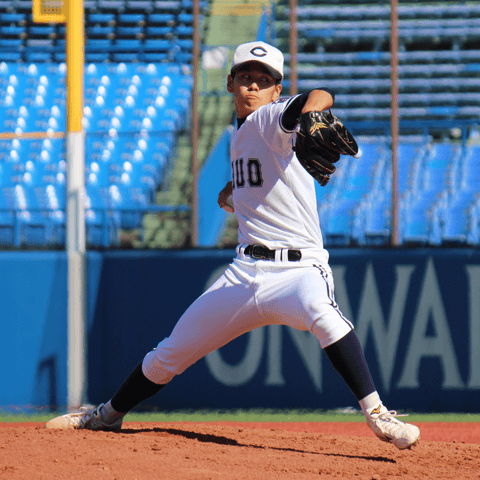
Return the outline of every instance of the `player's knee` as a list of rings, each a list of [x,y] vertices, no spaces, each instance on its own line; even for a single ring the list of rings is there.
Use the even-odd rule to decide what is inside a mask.
[[[151,381],[157,384],[165,384],[171,381],[176,374],[170,371],[165,368],[164,364],[157,354],[157,350],[153,350],[146,355],[143,361],[142,366],[142,370],[145,376]]]
[[[342,338],[354,328],[351,323],[341,318],[336,314],[334,315],[325,315],[314,322],[311,329],[312,333],[319,339],[322,350]]]

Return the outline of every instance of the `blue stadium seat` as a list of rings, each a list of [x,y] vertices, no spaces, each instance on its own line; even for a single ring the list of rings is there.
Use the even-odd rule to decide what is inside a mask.
[[[181,1],[173,0],[156,0],[154,6],[155,11],[164,12],[175,13],[181,10]]]
[[[467,149],[466,153],[463,159],[462,167],[461,190],[467,190],[474,191],[478,190],[478,180],[480,177],[480,145],[470,145]]]
[[[96,187],[108,187],[110,182],[109,179],[109,166],[107,162],[101,162],[94,161],[92,162],[87,162],[85,170],[85,182],[88,187],[90,185]]]
[[[52,244],[53,226],[50,220],[50,214],[45,189],[40,186],[27,186],[15,185],[15,200],[16,206],[19,211],[17,215],[19,225],[20,239],[20,244],[35,246],[46,246]]]
[[[172,43],[169,41],[164,39],[146,38],[145,43],[142,48],[146,51],[150,51],[155,50],[155,52],[164,52],[166,53],[172,50]]]
[[[402,243],[417,243],[425,245],[429,243],[430,227],[430,222],[426,215],[425,206],[421,204],[418,206],[408,210],[406,224],[404,230],[401,234],[402,239]]]
[[[328,220],[325,226],[325,241],[326,245],[339,246],[345,246],[350,244],[352,236],[352,217],[351,213],[353,208],[352,202],[344,203],[336,206],[329,214]],[[355,202],[356,205],[359,202]]]
[[[125,9],[125,0],[97,0],[97,7],[100,11],[104,12],[113,11],[117,12]]]
[[[120,185],[112,185],[109,190],[110,196],[110,201],[116,210],[117,209],[120,213],[120,227],[122,228],[129,229],[140,228],[142,224],[143,214],[137,208],[147,207],[149,203],[148,199],[144,192],[139,188]]]
[[[0,185],[8,186],[23,183],[23,179],[25,172],[25,164],[19,162],[19,156],[15,150],[11,150],[9,154],[9,160],[17,160],[15,161],[5,161],[0,164]]]
[[[139,60],[139,54],[136,52],[113,52],[112,57],[113,61],[118,62],[134,62]]]
[[[94,25],[88,26],[86,29],[86,33],[88,37],[94,36],[97,37],[110,37],[114,35],[115,31],[115,27],[112,25],[100,25],[96,24]]]
[[[155,14],[150,14],[148,15],[147,24],[150,25],[173,25],[175,22],[175,15],[173,14],[161,13],[153,13]]]
[[[193,14],[187,13],[180,13],[178,16],[178,22],[182,24],[189,25],[193,25]]]
[[[0,28],[0,33],[1,37],[9,37],[18,38],[22,36],[25,36],[27,32],[26,26],[22,25],[15,25],[11,24],[9,25],[1,25]]]
[[[131,11],[143,11],[141,12],[152,11],[154,8],[154,0],[127,0],[127,9]]]
[[[180,39],[186,38],[190,39],[193,35],[193,27],[191,26],[180,25],[176,28],[176,32],[178,36],[178,38],[182,38]],[[188,45],[183,45],[182,48],[186,48],[190,50],[191,49],[190,45],[190,41]],[[192,45],[193,47],[193,42]]]
[[[424,168],[422,172],[423,176],[421,185],[421,189],[437,192],[441,191],[449,187],[454,187],[449,181],[449,169],[453,164],[455,162],[459,160],[460,150],[458,146],[448,142],[434,144],[431,152],[426,160]]]
[[[23,46],[24,42],[25,41],[21,38],[0,38],[0,48],[13,49],[19,49]]]
[[[0,13],[0,23],[25,23],[26,21],[26,17],[25,13],[19,12],[4,12]]]
[[[116,28],[116,32],[117,38],[121,38],[138,37],[142,35],[143,31],[143,27],[141,26],[130,26],[132,25],[124,26],[120,25]]]
[[[142,14],[124,13],[118,15],[118,21],[119,25],[126,24],[132,24],[136,25],[145,23],[145,16],[146,15]]]
[[[50,36],[55,34],[55,26],[53,25],[31,24],[28,28],[28,34],[29,38],[36,37],[42,37],[42,38]]]
[[[89,62],[104,62],[109,60],[109,53],[107,52],[92,52],[86,51],[85,54],[85,60]]]
[[[390,240],[391,230],[391,220],[390,216],[391,212],[391,198],[385,197],[387,198],[376,199],[369,203],[365,213],[365,220],[363,226],[363,230],[364,240],[366,245],[385,245]]]
[[[112,244],[116,244],[115,238],[118,233],[115,223],[115,216],[108,211],[112,206],[108,196],[108,189],[87,185],[85,195],[85,206],[86,210],[85,215],[87,245],[91,247],[101,247],[105,248]]]
[[[397,156],[397,170],[398,192],[401,197],[408,192],[412,192],[417,193],[420,189],[420,173],[423,168],[423,163],[427,155],[428,141],[426,138],[418,138],[400,137],[398,145]],[[388,159],[388,167],[386,172],[384,185],[387,192],[391,193],[391,174],[392,176],[390,159]]]
[[[452,243],[476,245],[480,242],[479,224],[474,221],[478,201],[480,198],[479,194],[471,190],[465,190],[459,192],[445,209],[442,213],[444,224],[442,234],[442,242],[447,243]]]
[[[92,13],[87,14],[86,23],[88,24],[92,23],[93,24],[99,23],[108,24],[114,25],[116,21],[115,16],[113,13],[96,13],[92,12]]]
[[[175,28],[171,26],[167,25],[158,26],[156,25],[147,25],[145,33],[146,35],[146,41],[151,40],[155,40],[155,38],[150,37],[162,37],[169,38],[175,33]]]

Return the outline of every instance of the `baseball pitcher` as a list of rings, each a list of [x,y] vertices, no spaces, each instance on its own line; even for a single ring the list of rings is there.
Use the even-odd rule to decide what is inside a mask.
[[[382,441],[389,442],[401,449],[409,448],[419,440],[420,432],[416,426],[400,421],[396,412],[387,409],[381,402],[352,324],[341,312],[334,298],[334,284],[327,251],[324,247],[317,209],[315,180],[325,187],[342,155],[356,156],[358,148],[353,136],[332,113],[334,93],[326,87],[291,97],[281,97],[284,58],[279,49],[259,41],[240,45],[235,51],[231,71],[227,79],[227,89],[234,97],[237,122],[231,141],[231,161],[232,179],[219,194],[219,206],[235,213],[238,220],[238,244],[235,258],[220,278],[190,306],[178,321],[170,336],[160,341],[156,348],[147,354],[111,399],[95,408],[65,415],[49,421],[46,428],[106,430],[117,430],[121,428],[124,416],[142,401],[157,393],[176,376],[209,353],[223,346],[239,336],[256,328],[273,324],[286,325],[315,335],[329,360],[358,400],[368,425]]]

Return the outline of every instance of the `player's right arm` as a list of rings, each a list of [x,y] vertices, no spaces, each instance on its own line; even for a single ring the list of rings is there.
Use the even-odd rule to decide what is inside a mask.
[[[229,181],[226,185],[220,192],[218,198],[218,205],[222,208],[229,213],[234,213],[234,210],[232,198],[233,190],[232,181]]]

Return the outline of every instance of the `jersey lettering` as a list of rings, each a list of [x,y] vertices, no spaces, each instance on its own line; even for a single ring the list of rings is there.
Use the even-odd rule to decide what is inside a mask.
[[[235,160],[234,165],[232,169],[232,182],[233,188],[237,188],[236,187],[240,188],[244,186],[245,184],[243,168],[243,158],[238,158],[240,159]]]
[[[254,158],[249,158],[248,163],[248,177],[249,185],[253,187],[261,187],[263,184],[263,179],[261,171],[261,165],[258,159]]]
[[[249,158],[247,165],[247,172],[248,182],[249,186],[254,187],[261,187],[263,184],[263,178],[261,170],[261,164],[259,159],[253,158]],[[243,158],[239,158],[234,161],[232,167],[232,184],[233,188],[241,188],[245,186],[244,165]]]

